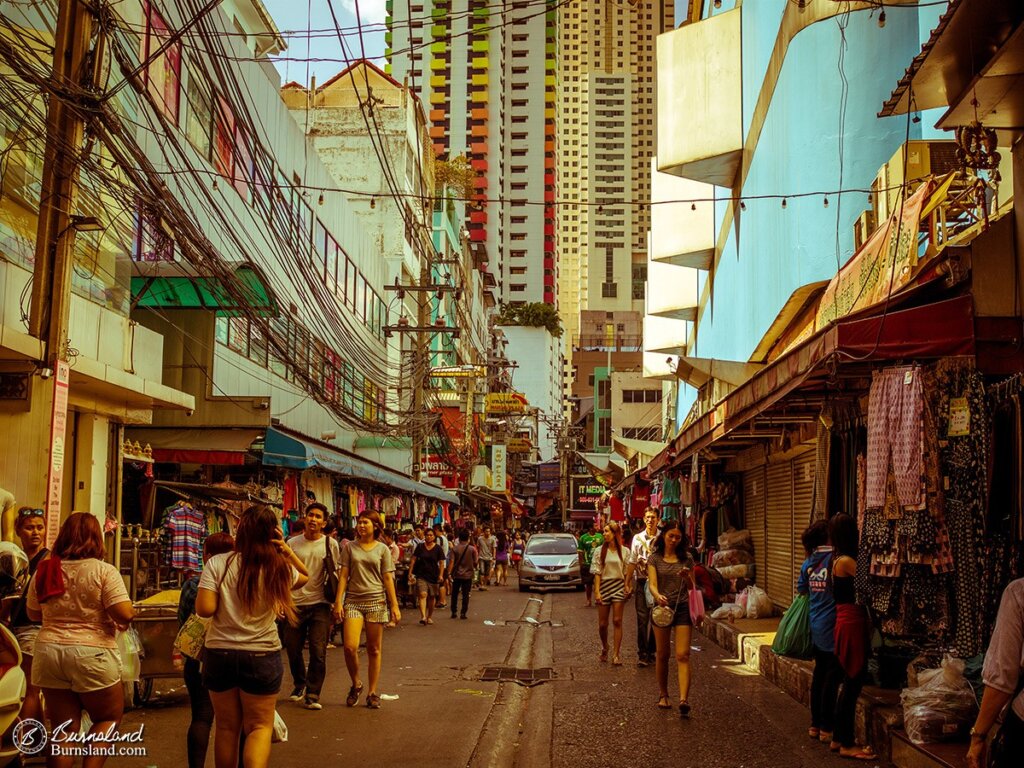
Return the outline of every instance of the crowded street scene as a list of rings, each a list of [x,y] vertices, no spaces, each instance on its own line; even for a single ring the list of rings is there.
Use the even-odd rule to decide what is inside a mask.
[[[359,764],[452,768],[1024,768],[1024,203],[1024,3],[1016,0],[121,0],[0,0],[0,434],[0,767],[259,768]]]

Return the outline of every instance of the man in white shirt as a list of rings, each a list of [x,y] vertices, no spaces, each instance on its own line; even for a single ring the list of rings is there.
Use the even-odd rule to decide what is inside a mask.
[[[480,577],[478,588],[481,591],[486,591],[491,581],[495,556],[497,545],[497,539],[492,532],[490,526],[484,526],[482,535],[477,538],[477,549],[479,554],[480,570]]]
[[[630,550],[631,563],[633,564],[636,584],[634,594],[637,629],[638,667],[647,667],[655,661],[655,640],[650,624],[650,608],[646,601],[647,562],[658,534],[658,512],[650,507],[644,514],[645,529],[634,535]]]
[[[319,699],[326,673],[326,648],[332,624],[331,609],[333,598],[325,593],[328,568],[326,562],[328,549],[335,571],[340,560],[340,548],[336,540],[322,534],[328,511],[323,504],[314,501],[305,511],[303,533],[288,540],[288,545],[305,565],[310,576],[308,582],[294,593],[298,622],[295,627],[285,622],[283,637],[293,681],[293,689],[288,699],[298,702],[302,700],[306,709],[317,710],[323,709]],[[308,670],[303,655],[303,651],[308,639],[310,654]]]

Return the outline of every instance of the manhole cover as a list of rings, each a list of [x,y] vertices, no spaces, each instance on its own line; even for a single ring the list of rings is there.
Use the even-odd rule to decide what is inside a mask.
[[[550,668],[521,668],[497,666],[493,667],[485,667],[480,678],[481,681],[512,682],[526,686],[532,686],[552,680],[555,675],[554,670]]]

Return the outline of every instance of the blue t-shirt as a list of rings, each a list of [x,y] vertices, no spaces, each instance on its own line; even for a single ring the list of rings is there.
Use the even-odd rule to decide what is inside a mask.
[[[830,572],[833,556],[832,547],[824,546],[816,549],[802,564],[796,590],[801,594],[809,595],[809,613],[812,642],[817,649],[829,652],[834,651],[834,631],[836,615]]]

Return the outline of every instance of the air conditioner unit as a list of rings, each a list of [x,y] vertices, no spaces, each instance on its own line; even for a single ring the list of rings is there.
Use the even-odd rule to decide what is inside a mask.
[[[901,191],[906,181],[909,195],[929,176],[941,176],[961,167],[956,157],[956,141],[939,141],[913,140],[898,148],[889,161],[880,168],[872,187],[872,203],[877,221],[883,221],[899,208]]]
[[[869,209],[862,212],[854,224],[854,250],[856,251],[861,248],[875,230],[876,224],[875,212]]]

